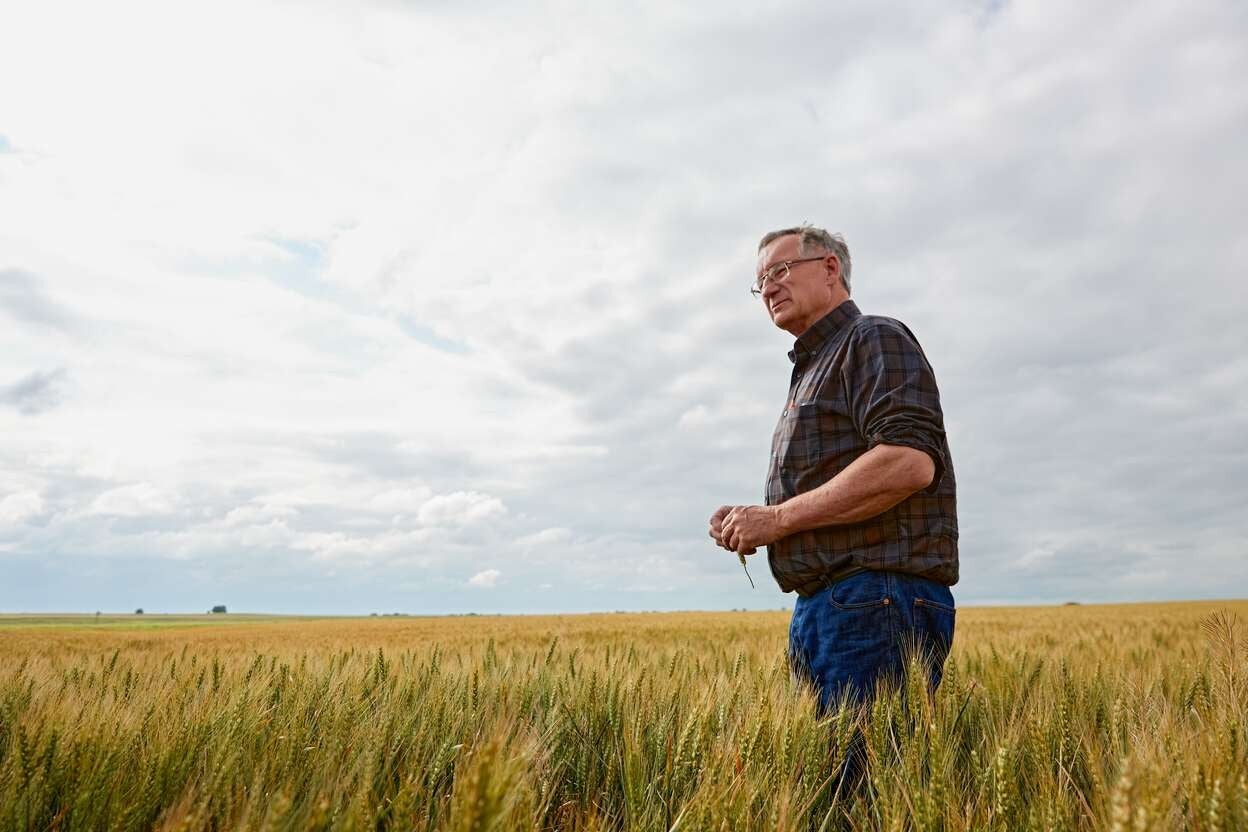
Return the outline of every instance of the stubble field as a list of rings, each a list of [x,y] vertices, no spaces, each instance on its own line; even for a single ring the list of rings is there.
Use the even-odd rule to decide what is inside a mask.
[[[936,696],[885,694],[865,713],[846,709],[817,722],[811,694],[792,683],[784,658],[788,613],[624,614],[594,616],[318,619],[0,617],[0,829],[688,829],[1123,829],[1248,830],[1248,639],[1248,601],[1180,604],[962,609],[944,683]],[[856,794],[837,793],[833,773],[852,735],[864,736],[870,777]]]

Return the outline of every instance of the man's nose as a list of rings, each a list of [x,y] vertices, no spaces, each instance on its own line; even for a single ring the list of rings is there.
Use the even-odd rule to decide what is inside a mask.
[[[773,279],[767,279],[764,283],[761,292],[761,296],[765,302],[767,301],[779,291],[778,283]]]

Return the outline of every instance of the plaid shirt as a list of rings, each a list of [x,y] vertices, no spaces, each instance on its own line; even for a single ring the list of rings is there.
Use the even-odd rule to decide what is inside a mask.
[[[789,356],[794,365],[788,403],[775,430],[766,485],[766,504],[775,505],[830,481],[864,453],[879,444],[901,445],[923,450],[936,465],[932,484],[879,515],[858,523],[823,527],[790,535],[768,546],[769,566],[782,591],[788,592],[815,579],[855,566],[916,574],[950,586],[958,581],[956,485],[934,373],[914,335],[904,324],[888,317],[862,315],[853,300],[847,300],[799,336]]]

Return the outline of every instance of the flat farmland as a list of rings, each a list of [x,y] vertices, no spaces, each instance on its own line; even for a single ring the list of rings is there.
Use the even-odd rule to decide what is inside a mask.
[[[792,681],[784,658],[789,613],[604,614],[583,616],[312,618],[221,616],[0,616],[0,829],[689,829],[1123,829],[1248,830],[1248,601],[961,609],[944,683],[932,699],[911,678],[903,689],[883,691],[869,710],[844,708],[818,721],[812,695]],[[855,735],[863,739],[868,775],[856,790],[838,789],[835,771]]]

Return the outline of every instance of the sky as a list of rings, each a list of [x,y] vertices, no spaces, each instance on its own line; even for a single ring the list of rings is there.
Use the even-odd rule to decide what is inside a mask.
[[[751,558],[752,590],[737,560],[707,538],[707,518],[718,505],[761,503],[771,435],[788,390],[791,342],[748,291],[761,234],[807,221],[845,235],[853,257],[853,299],[864,312],[899,318],[914,331],[936,372],[959,489],[960,605],[1245,597],[1248,593],[1248,235],[1243,231],[1248,152],[1248,6],[1238,2],[659,3],[123,3],[15,4],[0,28],[0,611],[253,611],[325,614],[791,608],[760,558]]]

